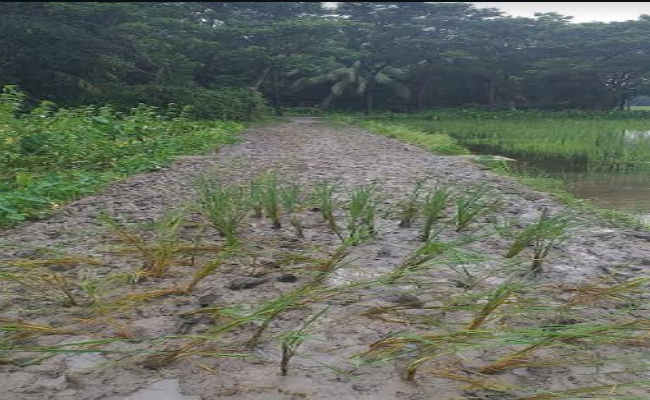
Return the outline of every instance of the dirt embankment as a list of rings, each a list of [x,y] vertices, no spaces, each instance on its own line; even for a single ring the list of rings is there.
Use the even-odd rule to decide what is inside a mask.
[[[498,211],[475,220],[468,232],[459,232],[441,222],[440,241],[451,243],[472,234],[478,237],[453,257],[394,285],[369,285],[312,301],[279,314],[253,349],[244,345],[261,321],[252,321],[181,352],[174,352],[194,340],[213,334],[215,326],[233,319],[217,309],[252,309],[297,288],[313,277],[313,264],[337,247],[339,243],[315,209],[301,212],[305,239],[296,239],[290,228],[272,229],[266,220],[247,219],[242,234],[245,249],[200,283],[193,293],[141,298],[122,308],[77,305],[64,308],[48,293],[34,293],[18,283],[5,283],[1,318],[47,327],[49,331],[23,325],[18,327],[24,335],[6,344],[21,350],[5,353],[11,364],[0,366],[0,397],[4,400],[131,400],[164,399],[288,400],[515,399],[535,394],[535,390],[561,391],[647,379],[638,360],[650,358],[647,348],[630,342],[595,343],[592,337],[554,339],[518,367],[492,373],[485,368],[524,346],[507,340],[527,328],[551,323],[562,325],[641,323],[649,318],[648,295],[631,290],[614,299],[603,295],[568,311],[563,322],[546,310],[583,293],[591,293],[641,277],[650,264],[650,234],[607,227],[591,222],[572,232],[570,238],[552,251],[540,275],[522,278],[527,263],[502,258],[511,240],[496,233],[493,224],[506,218],[525,224],[535,220],[545,208],[555,212],[563,208],[550,198],[477,166],[465,157],[435,156],[417,148],[353,128],[333,128],[319,120],[306,118],[279,125],[248,130],[240,144],[226,146],[217,154],[183,158],[162,171],[140,175],[111,186],[106,192],[69,204],[51,218],[1,233],[0,261],[13,273],[17,262],[92,257],[99,265],[84,261],[46,265],[53,272],[73,280],[80,276],[110,277],[134,271],[141,264],[136,254],[118,250],[122,245],[98,218],[105,211],[131,223],[147,223],[195,199],[192,181],[204,174],[230,184],[245,182],[268,170],[307,188],[324,179],[340,183],[343,189],[376,182],[380,188],[383,212],[389,210],[423,178],[430,185],[447,182],[459,192],[473,185],[488,185],[499,199]],[[343,268],[332,275],[326,284],[335,287],[380,276],[397,267],[418,245],[418,227],[400,228],[394,216],[381,212],[376,239],[354,247]],[[472,335],[431,344],[429,349],[416,341],[402,341],[397,353],[379,352],[383,362],[360,362],[359,356],[380,340],[402,331],[422,337],[462,331],[475,317],[495,286],[515,277],[523,284],[485,323],[485,345]],[[133,284],[115,279],[98,303],[172,287],[192,276],[198,266],[218,256],[207,246],[204,252],[182,255],[166,276]],[[309,327],[311,333],[299,348],[286,377],[279,375],[282,334],[298,329],[307,316],[327,307],[327,312]],[[188,240],[215,245],[223,241],[193,212],[181,233]],[[33,357],[26,347],[52,347],[49,358],[27,365],[15,362]],[[405,380],[405,366],[422,357],[432,357],[422,366],[414,383]],[[84,352],[59,354],[63,343],[99,342],[73,347]],[[152,364],[153,355],[174,355],[164,363]],[[550,338],[537,333],[527,344]],[[639,388],[631,390],[638,397],[648,393]],[[210,314],[195,311],[211,307],[217,310]],[[453,219],[451,206],[442,221]],[[639,342],[645,340],[639,328]]]

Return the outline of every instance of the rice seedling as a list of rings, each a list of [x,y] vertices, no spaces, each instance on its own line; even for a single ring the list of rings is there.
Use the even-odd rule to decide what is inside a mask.
[[[543,400],[566,399],[593,398],[604,398],[600,396],[592,397],[601,393],[609,400],[613,400],[619,398],[622,400],[644,400],[643,398],[637,397],[625,390],[636,387],[650,388],[650,379],[641,381],[626,383],[620,383],[579,388],[561,391],[546,392],[528,396],[520,397],[514,400]]]
[[[281,376],[287,376],[291,360],[297,353],[298,349],[305,340],[309,337],[309,333],[308,329],[315,321],[321,317],[328,311],[329,307],[326,307],[306,319],[299,329],[288,332],[282,335],[282,356],[280,364]]]
[[[456,212],[454,218],[456,229],[459,232],[467,228],[469,224],[492,211],[497,206],[497,201],[493,196],[489,188],[484,186],[467,189],[456,201]]]
[[[334,198],[335,194],[338,189],[338,185],[325,181],[315,184],[313,191],[314,202],[320,210],[322,216],[331,231],[335,234],[343,241],[343,236],[335,215],[336,203]]]
[[[471,331],[479,329],[495,312],[499,308],[508,303],[515,294],[522,290],[524,286],[520,283],[506,281],[491,291],[488,295],[485,303],[475,316],[466,329]]]
[[[539,350],[560,344],[564,344],[582,340],[590,341],[596,343],[616,343],[633,337],[637,332],[650,330],[650,321],[640,320],[625,323],[605,325],[587,324],[559,325],[553,328],[533,329],[525,331],[512,332],[512,337],[506,338],[504,341],[526,346],[523,348],[515,351],[480,369],[481,374],[495,374],[510,369],[526,366],[534,355]]]
[[[399,227],[406,228],[410,228],[418,217],[422,203],[421,197],[422,195],[424,180],[417,180],[412,190],[405,199],[402,200],[397,203],[398,215],[400,220]]]
[[[55,265],[75,266],[82,265],[105,265],[105,262],[96,258],[82,255],[69,255],[67,256],[50,258],[48,259],[16,259],[3,262],[5,265],[23,268],[44,267]]]
[[[476,389],[497,392],[506,392],[512,390],[513,386],[503,381],[498,380],[492,377],[477,376],[473,376],[465,371],[461,372],[450,369],[447,366],[447,369],[434,369],[427,371],[428,374],[436,377],[464,383],[467,384],[465,390],[472,390]],[[461,369],[460,366],[455,369]]]
[[[405,366],[405,380],[413,381],[421,367],[425,364],[440,358],[454,355],[464,348],[470,348],[474,341],[479,341],[489,337],[489,333],[477,331],[458,331],[447,333],[419,334],[405,333],[390,336],[372,344],[369,350],[359,355],[364,358],[383,361],[403,356],[409,356],[415,359]]]
[[[279,229],[282,227],[281,218],[281,189],[280,184],[276,175],[272,173],[267,173],[259,177],[254,185],[256,188],[256,198],[260,203],[265,214],[272,221],[272,229]]]
[[[602,300],[634,301],[629,295],[636,293],[643,293],[647,290],[646,286],[650,284],[650,277],[642,277],[633,279],[617,284],[604,287],[598,283],[579,287],[574,289],[577,293],[563,305],[560,309],[565,310],[576,306],[595,303]]]
[[[354,245],[358,244],[363,241],[375,236],[376,232],[375,222],[378,205],[376,187],[375,185],[367,185],[353,189],[346,207],[348,237]]]
[[[302,205],[301,188],[297,183],[288,183],[282,187],[280,194],[282,207],[287,214],[289,222],[298,238],[304,238],[304,234],[301,221],[298,214],[301,210]]]
[[[386,283],[392,283],[404,277],[429,266],[431,262],[442,255],[449,254],[459,259],[468,258],[468,253],[462,250],[463,246],[480,239],[482,236],[473,235],[475,236],[467,236],[450,242],[434,241],[427,241],[415,250],[401,263],[385,276]]]
[[[544,209],[537,221],[529,225],[515,235],[515,239],[506,254],[505,258],[512,258],[519,254],[528,247],[532,246],[533,252],[533,259],[530,270],[536,273],[542,271],[542,265],[551,250],[566,240],[570,229],[579,226],[579,222],[573,219],[572,215],[566,211],[560,212],[554,215],[550,215],[548,209]]]
[[[33,335],[41,335],[46,334],[57,335],[68,334],[72,332],[69,330],[57,328],[45,325],[37,324],[22,320],[3,317],[0,317],[0,331],[16,333],[17,337],[22,338]]]
[[[262,181],[258,178],[251,181],[249,185],[249,195],[248,193],[250,203],[253,210],[253,217],[257,219],[263,218],[264,214],[264,190]]]
[[[644,118],[622,119],[608,119],[596,114],[590,115],[588,119],[583,116],[558,113],[524,113],[512,114],[479,112],[473,115],[461,114],[451,110],[444,110],[435,121],[415,119],[411,116],[404,123],[430,133],[447,132],[463,144],[494,154],[502,154],[519,159],[530,159],[534,160],[551,159],[585,165],[588,171],[596,173],[611,173],[647,171],[650,142],[640,137],[633,141],[626,137],[626,132],[647,132],[647,123]]]
[[[421,229],[420,240],[426,242],[432,238],[433,228],[436,222],[442,215],[442,213],[446,208],[451,197],[451,189],[447,186],[439,185],[427,194],[424,199],[421,210],[423,221],[423,225]]]
[[[237,246],[239,243],[238,232],[243,221],[249,213],[250,201],[246,191],[240,187],[227,187],[221,184],[202,179],[198,184],[200,209],[202,213],[221,236],[225,238],[227,246]]]
[[[0,279],[18,284],[29,290],[33,295],[44,296],[58,301],[65,306],[80,306],[88,303],[79,295],[79,287],[78,282],[74,281],[60,273],[46,270],[29,270],[24,272],[4,272],[0,273]]]
[[[196,272],[189,284],[187,285],[186,292],[188,293],[192,293],[198,284],[203,280],[214,273],[218,267],[222,265],[223,262],[222,259],[218,259],[211,262],[206,263],[200,270]]]
[[[246,318],[252,318],[262,317],[264,318],[262,323],[248,343],[249,348],[255,346],[259,341],[263,334],[268,328],[274,320],[287,311],[293,309],[301,307],[316,300],[318,297],[319,288],[328,277],[333,273],[344,266],[342,262],[349,253],[349,248],[350,244],[345,243],[336,249],[330,257],[315,265],[316,275],[310,280],[296,289],[280,296],[263,305],[256,311]]]
[[[180,210],[175,212],[166,214],[155,221],[150,228],[148,233],[123,225],[114,218],[104,213],[100,218],[119,239],[129,246],[139,254],[142,260],[142,265],[139,272],[141,276],[161,277],[166,273],[175,260],[180,244],[180,239],[178,233],[185,219],[185,210]]]

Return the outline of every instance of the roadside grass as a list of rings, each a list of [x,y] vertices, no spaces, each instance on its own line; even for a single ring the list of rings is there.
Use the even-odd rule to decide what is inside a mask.
[[[142,105],[123,113],[108,106],[89,106],[72,109],[59,108],[46,101],[27,113],[23,112],[28,100],[23,93],[11,87],[5,87],[0,98],[0,228],[44,216],[69,202],[102,189],[111,183],[137,173],[159,169],[167,165],[180,155],[202,153],[236,141],[238,132],[244,129],[244,124],[225,121],[196,121],[189,118],[190,109],[172,105],[164,110]]]

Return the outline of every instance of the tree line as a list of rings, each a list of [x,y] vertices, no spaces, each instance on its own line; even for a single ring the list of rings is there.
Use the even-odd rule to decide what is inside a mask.
[[[0,2],[0,85],[17,85],[33,99],[50,100],[62,105],[109,104],[125,108],[140,103],[162,106],[171,103],[191,105],[199,117],[211,118],[227,116],[229,104],[237,104],[238,110],[257,108],[262,97],[280,113],[286,107],[366,111],[379,110],[408,111],[444,107],[478,105],[496,108],[601,109],[623,108],[631,99],[650,93],[650,16],[642,15],[636,20],[605,23],[571,23],[571,18],[555,13],[543,13],[531,18],[507,16],[497,9],[478,8],[469,3],[391,2],[134,2]]]

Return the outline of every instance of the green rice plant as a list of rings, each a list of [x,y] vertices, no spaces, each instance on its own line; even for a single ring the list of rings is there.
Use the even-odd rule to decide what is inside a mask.
[[[288,183],[283,186],[280,193],[282,207],[287,214],[289,222],[298,238],[304,238],[304,234],[301,221],[298,214],[301,210],[302,205],[301,190],[300,184],[292,183]]]
[[[264,214],[264,189],[262,181],[258,178],[251,181],[249,185],[249,199],[251,206],[253,210],[253,217],[259,219],[263,218]]]
[[[637,397],[632,394],[626,394],[626,389],[635,387],[650,388],[650,380],[645,380],[628,383],[620,383],[579,388],[562,391],[547,391],[543,393],[523,397],[519,397],[514,400],[542,400],[569,399],[606,398],[601,396],[592,397],[601,393],[609,400],[619,399],[624,400],[644,400],[644,398]]]
[[[288,311],[297,309],[330,296],[344,289],[332,288],[322,286],[326,278],[346,265],[341,261],[349,254],[350,244],[345,243],[340,246],[326,259],[316,261],[314,268],[316,273],[314,277],[297,288],[264,302],[252,311],[243,313],[239,311],[229,314],[235,317],[230,321],[209,331],[209,336],[213,338],[240,326],[250,323],[261,323],[247,343],[248,348],[256,346],[270,325],[280,316]],[[221,307],[202,309],[198,313],[208,313],[217,312],[221,315],[228,310]],[[197,340],[194,346],[198,346],[209,339]]]
[[[253,184],[256,189],[251,192],[256,192],[255,199],[261,206],[263,211],[272,223],[272,229],[281,229],[282,225],[281,220],[281,186],[276,175],[273,173],[266,173],[259,177],[255,183]],[[254,207],[256,213],[258,213],[257,209],[259,206]]]
[[[647,287],[650,283],[650,277],[643,277],[639,278],[634,278],[618,284],[604,287],[598,283],[579,287],[574,290],[578,292],[562,306],[560,310],[565,310],[576,306],[583,305],[593,304],[599,301],[604,300],[633,301],[630,295],[637,293],[643,293],[647,291]]]
[[[357,244],[376,235],[375,221],[378,207],[377,193],[377,189],[375,185],[367,185],[353,189],[346,207],[347,221],[348,238],[351,239],[353,244]]]
[[[334,197],[338,189],[338,185],[325,181],[315,184],[313,191],[314,202],[320,210],[321,214],[331,231],[335,234],[342,240],[344,238],[335,215],[335,210],[337,205]]]
[[[406,228],[410,228],[413,224],[419,215],[422,204],[421,196],[422,196],[423,187],[424,180],[417,180],[412,190],[405,199],[402,200],[397,203],[397,212],[400,220],[399,227]]]
[[[66,256],[49,258],[47,259],[32,259],[28,258],[24,259],[16,259],[5,261],[4,260],[3,265],[18,267],[22,268],[45,267],[53,265],[80,266],[78,265],[105,265],[106,262],[96,258],[82,255],[68,255]]]
[[[421,212],[423,220],[423,224],[421,229],[420,240],[426,242],[431,239],[434,227],[437,220],[441,217],[443,212],[447,206],[452,194],[449,186],[439,185],[425,196],[422,206]]]
[[[303,342],[309,337],[309,333],[308,329],[315,321],[321,317],[328,311],[329,307],[326,307],[307,318],[300,328],[296,330],[290,331],[282,335],[282,356],[280,366],[281,376],[288,376],[289,367],[291,360],[296,354],[298,349]]]
[[[370,349],[360,355],[363,359],[376,360],[384,362],[402,356],[409,356],[414,359],[405,366],[405,380],[414,381],[418,371],[423,365],[442,357],[455,354],[463,348],[471,348],[474,342],[479,342],[489,338],[489,333],[478,331],[456,331],[458,332],[425,334],[403,333],[391,335],[370,345]]]
[[[426,242],[412,252],[403,262],[399,264],[390,272],[384,278],[386,283],[393,283],[402,278],[428,267],[431,262],[443,255],[450,254],[457,258],[467,258],[468,254],[462,249],[465,245],[480,239],[483,236],[476,235],[472,236],[467,236],[450,242],[432,241]]]
[[[647,171],[649,167],[650,141],[642,137],[630,139],[625,137],[625,132],[644,132],[648,130],[647,119],[641,116],[630,118],[609,118],[610,113],[594,113],[582,116],[555,112],[539,113],[519,112],[515,113],[493,112],[482,112],[471,115],[467,113],[461,114],[452,109],[436,113],[435,121],[410,116],[403,123],[430,133],[447,132],[462,144],[493,154],[501,154],[513,157],[537,160],[550,159],[578,162],[585,165],[589,172],[619,173]]]
[[[516,234],[513,242],[505,255],[506,258],[511,258],[516,256],[529,246],[534,246],[536,242],[548,239],[564,237],[569,229],[577,226],[577,222],[573,218],[572,214],[564,211],[551,215],[548,209],[545,208],[538,219]]]
[[[169,268],[173,264],[181,246],[179,231],[185,219],[185,209],[179,211],[168,213],[157,219],[151,226],[148,233],[125,226],[109,215],[103,214],[100,218],[119,239],[138,253],[143,261],[140,270],[140,274],[145,276],[160,277],[165,275]]]
[[[538,273],[542,271],[542,266],[544,262],[551,250],[568,239],[570,230],[580,225],[580,223],[574,219],[571,213],[564,211],[550,217],[548,209],[544,209],[538,220],[517,234],[513,243],[505,256],[508,259],[517,255],[527,247],[532,246],[533,253],[532,262],[530,270],[534,273]]]
[[[201,179],[198,184],[200,210],[219,234],[226,239],[226,246],[237,246],[239,243],[238,232],[244,220],[249,213],[250,205],[250,199],[244,188],[235,186],[227,187],[221,184],[205,179]]]
[[[203,280],[214,273],[223,263],[223,259],[218,259],[207,263],[199,270],[195,274],[190,282],[187,286],[186,291],[188,293],[192,293],[198,284]]]
[[[474,317],[466,329],[472,331],[479,329],[496,311],[496,310],[509,302],[513,296],[522,290],[524,286],[521,283],[506,281],[491,291],[488,295],[485,303],[483,306]]]
[[[460,232],[468,227],[470,223],[494,210],[497,204],[497,200],[495,199],[493,194],[487,186],[481,186],[467,189],[456,201],[456,211],[454,219],[456,228],[456,231]]]
[[[480,369],[481,374],[495,374],[510,369],[517,368],[527,365],[536,352],[542,349],[564,343],[570,343],[578,341],[591,341],[597,343],[617,343],[634,337],[637,332],[650,330],[650,321],[644,320],[638,320],[625,323],[609,324],[600,325],[596,324],[585,324],[559,325],[553,328],[547,327],[543,329],[533,329],[526,331],[512,332],[513,337],[506,338],[506,342],[526,346],[499,359]]]
[[[15,283],[29,290],[33,295],[44,296],[59,301],[65,306],[81,306],[88,303],[79,294],[79,286],[78,282],[60,273],[42,269],[33,269],[20,272],[0,272],[0,280]]]

